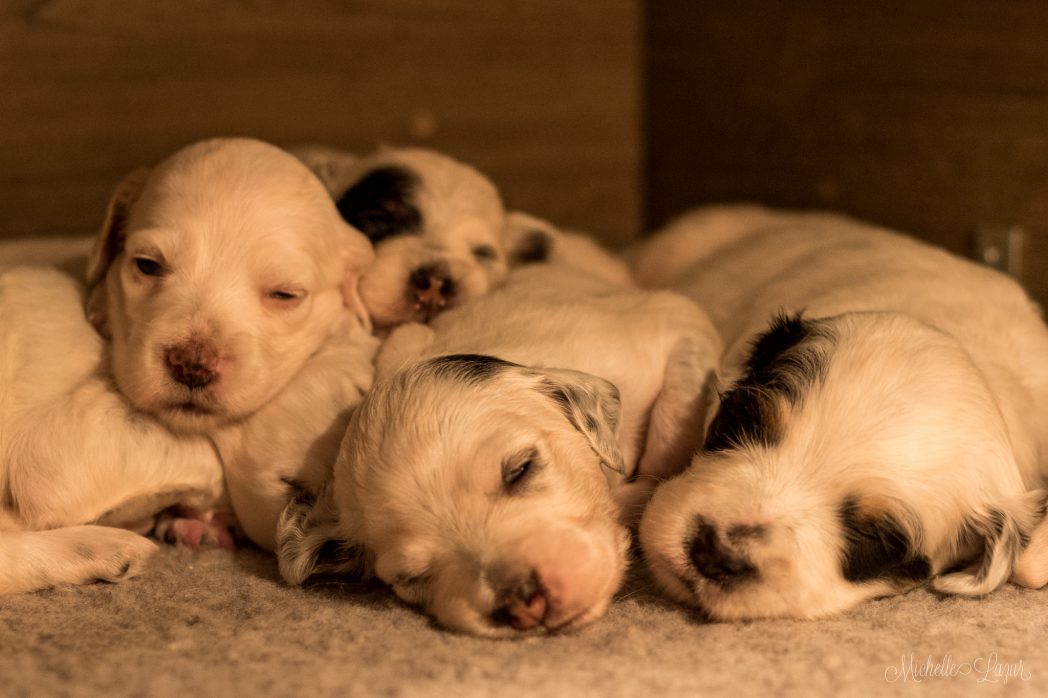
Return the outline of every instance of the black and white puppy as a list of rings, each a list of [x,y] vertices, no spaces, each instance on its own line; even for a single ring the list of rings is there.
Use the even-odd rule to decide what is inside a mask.
[[[549,263],[514,271],[503,286],[466,306],[439,315],[430,326],[408,324],[393,332],[378,356],[376,382],[352,416],[329,484],[292,502],[283,514],[278,535],[278,554],[283,578],[295,584],[323,570],[371,570],[405,600],[423,606],[444,625],[477,635],[498,636],[578,627],[601,616],[618,586],[627,561],[627,527],[657,482],[684,468],[698,444],[721,344],[704,313],[678,294],[625,289],[582,273],[569,274]]]
[[[704,608],[715,619],[825,616],[875,596],[895,593],[928,581],[935,591],[971,596],[987,594],[1007,581],[1044,512],[1043,478],[1048,462],[1048,333],[1038,310],[1017,283],[996,272],[891,232],[835,215],[782,213],[753,207],[704,209],[683,217],[636,252],[634,267],[642,284],[677,289],[708,309],[726,344],[726,387],[702,448],[687,472],[658,488],[639,529],[642,547],[659,584],[674,598]]]
[[[385,148],[369,155],[358,156],[330,148],[306,146],[292,151],[316,173],[334,198],[341,216],[351,225],[365,234],[375,247],[376,259],[361,279],[360,294],[377,329],[387,330],[408,321],[425,322],[441,311],[484,294],[507,274],[507,262],[504,241],[505,212],[498,190],[482,173],[467,165],[435,151],[416,148]]]

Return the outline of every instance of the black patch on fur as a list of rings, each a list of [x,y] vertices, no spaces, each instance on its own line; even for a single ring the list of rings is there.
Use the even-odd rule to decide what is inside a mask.
[[[404,234],[417,234],[422,228],[422,215],[411,199],[419,185],[418,177],[410,170],[397,166],[387,166],[373,170],[346,191],[336,202],[339,213],[351,225],[365,234],[372,243],[376,244],[389,237]]]
[[[693,523],[694,533],[685,543],[685,552],[693,568],[703,577],[725,588],[755,579],[759,576],[757,568],[738,552],[731,550],[719,540],[716,529],[703,516],[696,516]]]
[[[727,451],[749,442],[772,447],[782,439],[780,412],[782,400],[794,406],[799,404],[803,395],[812,384],[821,379],[825,372],[826,354],[822,347],[806,344],[809,339],[830,336],[830,329],[822,322],[803,319],[800,312],[792,316],[781,313],[773,321],[769,329],[755,340],[742,376],[721,398],[719,409],[709,428],[704,446],[706,452]]]
[[[475,384],[488,380],[507,368],[520,366],[494,356],[477,354],[453,354],[438,357],[429,361],[428,365],[438,377],[449,378]]]
[[[522,265],[540,263],[548,261],[552,252],[553,242],[549,235],[540,230],[533,230],[526,235],[512,252],[510,261],[514,265]]]
[[[842,572],[845,579],[854,583],[880,579],[893,579],[918,581],[930,578],[931,570],[929,559],[913,550],[908,539],[897,522],[887,515],[874,517],[865,515],[859,510],[857,498],[849,497],[842,504],[838,512],[845,543],[844,555],[842,561]]]

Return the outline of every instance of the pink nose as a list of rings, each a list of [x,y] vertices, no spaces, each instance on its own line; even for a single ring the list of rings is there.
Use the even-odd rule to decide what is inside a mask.
[[[532,573],[510,583],[503,596],[504,604],[492,614],[493,621],[499,624],[511,626],[519,630],[523,630],[533,628],[542,624],[547,613],[548,603],[545,591],[536,573]]]
[[[219,362],[218,352],[212,344],[199,340],[191,340],[182,344],[168,347],[165,352],[164,358],[166,370],[173,380],[191,389],[202,388],[216,381],[219,376],[218,366]]]

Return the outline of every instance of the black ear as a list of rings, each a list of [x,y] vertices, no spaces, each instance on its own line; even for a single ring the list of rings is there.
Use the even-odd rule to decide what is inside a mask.
[[[422,225],[421,213],[413,201],[420,184],[417,176],[408,169],[397,166],[385,166],[370,171],[337,199],[336,204],[339,212],[348,223],[365,234],[372,243],[376,244],[389,237],[402,234],[411,234],[420,232]]]
[[[583,434],[599,457],[609,480],[625,477],[626,467],[617,442],[617,431],[620,412],[620,397],[617,387],[605,379],[583,372],[565,369],[549,370],[543,369],[539,389],[557,404],[573,427]]]
[[[864,506],[857,497],[850,497],[844,501],[838,512],[844,541],[842,572],[846,580],[857,583],[875,580],[914,582],[926,580],[931,576],[929,559],[915,549],[913,526],[904,526],[898,517],[887,508]]]
[[[345,538],[338,525],[338,517],[330,491],[330,483],[326,483],[316,492],[301,488],[284,509],[278,522],[276,551],[280,574],[289,584],[299,585],[313,575],[323,573],[351,574],[356,577],[366,577],[366,556],[363,547]]]

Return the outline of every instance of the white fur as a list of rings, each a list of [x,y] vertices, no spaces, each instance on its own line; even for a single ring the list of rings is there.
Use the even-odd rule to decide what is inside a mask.
[[[1016,283],[996,272],[901,236],[836,215],[782,213],[749,206],[702,209],[683,217],[632,253],[635,272],[643,284],[679,290],[707,308],[726,343],[725,388],[744,376],[754,342],[781,309],[820,322],[829,334],[808,344],[824,357],[823,374],[803,391],[796,404],[776,397],[770,423],[781,424],[781,438],[768,445],[746,440],[732,448],[698,454],[688,472],[658,489],[641,523],[641,546],[658,581],[674,598],[700,606],[716,618],[828,615],[873,596],[896,592],[915,582],[886,575],[848,581],[841,568],[848,549],[841,523],[841,503],[851,496],[866,521],[893,521],[914,553],[928,560],[935,590],[966,595],[986,594],[1008,579],[1022,539],[1037,523],[1048,451],[1048,334],[1037,309]],[[691,552],[700,522],[700,516],[717,531],[718,544],[757,569],[756,579],[721,584],[699,572]],[[760,538],[731,541],[724,533],[735,525],[763,527]],[[974,560],[974,568],[944,573],[956,564]]]
[[[106,375],[103,344],[83,314],[83,287],[74,279],[54,269],[20,267],[0,272],[0,410],[0,498],[0,593],[22,592],[56,584],[89,582],[99,578],[114,581],[136,575],[156,546],[133,532],[87,524],[100,523],[149,530],[154,513],[171,505],[199,506],[213,502],[222,490],[222,471],[211,444],[201,437],[178,437],[130,407],[115,390]]]
[[[480,635],[515,635],[519,630],[497,622],[493,616],[506,606],[506,589],[533,574],[544,591],[539,610],[517,615],[522,629],[564,629],[588,622],[602,615],[626,568],[627,531],[620,521],[630,520],[656,481],[671,476],[687,462],[704,419],[707,383],[720,354],[720,342],[705,317],[693,304],[673,294],[621,289],[581,273],[569,275],[553,264],[515,271],[505,286],[463,308],[439,316],[430,327],[407,324],[392,334],[379,355],[377,382],[353,416],[336,464],[333,483],[284,513],[279,554],[284,578],[297,583],[318,569],[339,569],[341,563],[317,558],[324,541],[339,540],[348,556],[358,555],[405,600],[423,605],[445,626]],[[521,365],[498,368],[475,382],[453,373],[439,378],[427,360],[462,353],[491,355]],[[536,466],[519,492],[503,483],[505,465],[533,453]],[[548,391],[556,385],[573,395],[570,418]],[[592,430],[572,426],[591,422]]]

